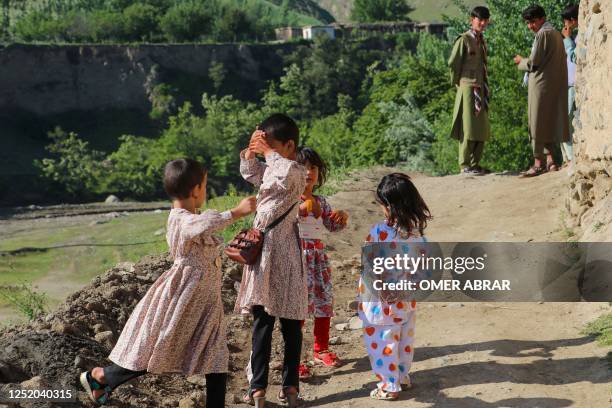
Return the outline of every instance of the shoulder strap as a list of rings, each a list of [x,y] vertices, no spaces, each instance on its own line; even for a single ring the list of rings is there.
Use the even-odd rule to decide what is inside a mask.
[[[274,221],[265,228],[263,232],[265,234],[272,230],[273,229],[285,219],[286,217],[293,209],[297,204],[297,202],[296,202],[284,213]]]

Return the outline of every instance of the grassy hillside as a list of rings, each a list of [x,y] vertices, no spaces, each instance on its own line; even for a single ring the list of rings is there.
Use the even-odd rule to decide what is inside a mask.
[[[413,21],[441,21],[444,15],[455,16],[460,14],[459,9],[453,5],[453,0],[409,0],[408,3],[415,7],[415,11],[410,16]],[[329,11],[335,19],[341,22],[346,22],[350,21],[350,17],[353,0],[315,0],[321,7]],[[483,1],[473,0],[465,0],[466,4],[473,6],[484,3]]]

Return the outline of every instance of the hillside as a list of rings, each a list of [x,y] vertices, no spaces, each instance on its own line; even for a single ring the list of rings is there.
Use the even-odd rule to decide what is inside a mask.
[[[443,15],[456,16],[460,14],[459,9],[454,5],[452,0],[408,0],[409,4],[415,7],[415,11],[410,14],[410,18],[415,21],[442,21]],[[341,22],[345,22],[350,21],[350,17],[353,0],[315,0],[321,7],[329,11],[335,19]],[[474,0],[466,0],[465,3],[470,6],[484,3],[482,1]]]

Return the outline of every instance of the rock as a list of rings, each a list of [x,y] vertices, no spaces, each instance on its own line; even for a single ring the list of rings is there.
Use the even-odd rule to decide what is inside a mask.
[[[348,317],[342,316],[336,316],[332,318],[331,322],[334,324],[348,323],[349,320]]]
[[[57,322],[52,323],[51,328],[52,331],[63,334],[75,335],[78,334],[76,328],[72,325],[68,323],[59,321],[55,321]]]
[[[118,263],[115,267],[117,269],[124,270],[122,271],[134,272],[134,265],[136,265],[132,262],[120,262],[122,263]]]
[[[92,226],[104,224],[108,222],[108,220],[95,220],[90,223],[89,222],[89,226]]]
[[[100,323],[96,324],[92,327],[95,334],[99,333],[111,330],[111,329],[107,324],[103,323]]]
[[[121,216],[122,215],[117,212],[111,212],[104,215],[104,216],[108,218],[112,219],[116,218],[121,217]]]
[[[115,337],[112,331],[104,331],[106,332],[102,332],[98,333],[94,336],[95,340],[106,347],[106,348],[111,349],[114,347],[115,343]]]
[[[161,209],[157,209],[153,211],[153,213],[158,214],[162,213],[162,210]]]
[[[122,201],[117,197],[118,196],[113,195],[109,195],[105,200],[105,203],[108,204],[117,203]]]
[[[46,386],[46,382],[39,376],[35,376],[28,380],[21,382],[21,387],[29,389],[44,389]]]
[[[178,406],[180,408],[195,408],[197,407],[195,402],[189,397],[187,397],[180,400]]]
[[[460,303],[452,303],[448,305],[448,308],[459,308],[464,307],[464,304]]]
[[[358,309],[359,302],[356,300],[350,300],[352,301],[348,301],[347,304],[348,309],[352,311],[357,311]]]
[[[106,309],[105,305],[101,302],[95,301],[93,301],[86,304],[85,307],[88,311],[93,311],[101,313],[105,313]]]
[[[332,345],[337,345],[342,344],[342,338],[339,336],[334,336],[329,339],[329,344]]]
[[[203,387],[205,386],[205,377],[202,375],[193,375],[186,378],[186,381],[192,384],[194,384]]]
[[[159,229],[154,232],[154,236],[160,236],[165,234],[166,232],[167,231],[163,228],[161,229]]]
[[[361,319],[357,316],[354,316],[349,319],[348,328],[351,330],[359,330],[363,328],[363,323]]]
[[[342,324],[337,324],[335,325],[335,329],[339,331],[343,331],[348,330],[348,324],[346,323],[340,323]]]

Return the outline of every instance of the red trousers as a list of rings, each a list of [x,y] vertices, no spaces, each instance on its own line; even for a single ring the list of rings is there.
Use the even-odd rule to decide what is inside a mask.
[[[331,317],[316,317],[314,321],[314,352],[320,352],[328,350],[329,346],[329,338]],[[302,321],[302,328],[304,324],[304,321]]]

